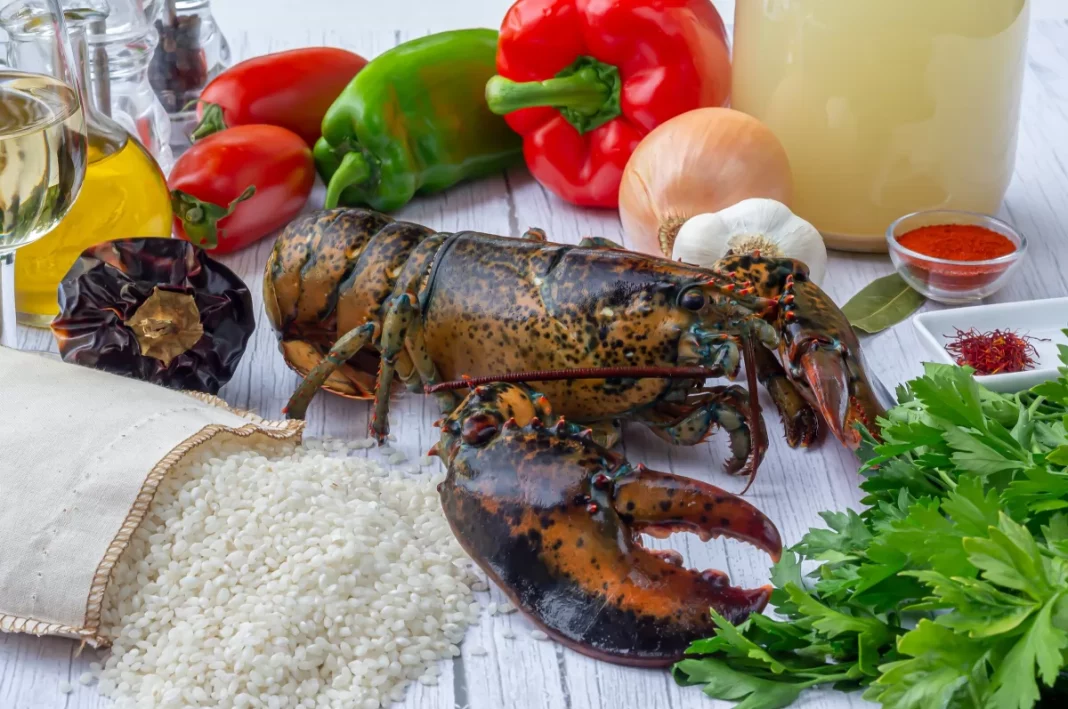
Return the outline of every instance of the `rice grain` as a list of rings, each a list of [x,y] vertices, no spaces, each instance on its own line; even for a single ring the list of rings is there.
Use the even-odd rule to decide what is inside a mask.
[[[116,700],[116,707],[363,707],[374,709],[404,697],[404,688],[413,681],[436,685],[440,660],[457,655],[467,626],[477,621],[480,609],[470,590],[478,581],[441,511],[436,486],[443,476],[408,477],[352,452],[366,444],[310,440],[298,447],[256,452],[218,444],[193,456],[160,485],[148,514],[115,569],[104,600],[103,629],[114,645],[101,674],[100,692]]]

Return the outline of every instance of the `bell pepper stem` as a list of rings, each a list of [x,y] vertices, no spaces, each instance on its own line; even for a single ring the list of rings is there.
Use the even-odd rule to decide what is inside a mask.
[[[366,182],[371,177],[371,169],[365,156],[360,152],[349,152],[342,157],[339,167],[331,177],[327,186],[327,191],[324,206],[327,210],[338,206],[341,194],[348,187]]]
[[[190,138],[194,141],[201,139],[207,136],[221,131],[227,128],[222,109],[219,105],[212,103],[205,103],[201,119],[192,133]]]
[[[591,130],[621,115],[620,102],[621,81],[617,68],[590,57],[580,57],[575,63],[561,71],[556,77],[542,81],[516,82],[501,76],[494,76],[487,82],[485,95],[488,106],[493,113],[503,115],[522,109],[536,107],[554,107],[581,133]]]
[[[171,191],[171,201],[174,214],[182,223],[182,229],[189,241],[195,245],[208,250],[216,248],[218,244],[218,223],[232,214],[240,203],[249,199],[255,194],[256,189],[254,185],[250,185],[235,199],[225,206],[203,201],[188,193],[178,190]]]
[[[516,82],[501,76],[493,76],[487,84],[486,93],[487,102],[492,112],[501,115],[525,108],[550,106],[559,108],[566,107],[576,111],[594,112],[600,109],[609,96],[609,88],[598,80],[593,71],[585,71],[569,76],[533,82]]]

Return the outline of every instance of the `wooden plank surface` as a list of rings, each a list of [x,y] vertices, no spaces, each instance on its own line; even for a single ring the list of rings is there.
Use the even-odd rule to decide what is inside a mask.
[[[402,706],[442,708],[591,709],[607,705],[648,709],[715,709],[723,705],[708,700],[695,688],[678,688],[665,672],[622,668],[594,661],[529,635],[533,626],[518,614],[486,616],[469,631],[461,659],[445,664],[437,686],[414,685]],[[1033,24],[1016,173],[1001,214],[1025,232],[1031,243],[1031,256],[1014,281],[991,301],[1015,301],[1068,295],[1068,22],[1043,20]],[[575,209],[550,196],[520,168],[496,178],[463,185],[440,196],[416,201],[397,215],[443,231],[467,229],[517,236],[530,226],[544,227],[554,241],[574,242],[589,234],[625,241],[615,213]],[[816,511],[856,505],[859,499],[856,458],[832,441],[808,452],[790,451],[782,441],[781,428],[774,416],[768,418],[773,445],[748,498],[776,521],[787,543],[795,543],[808,527],[820,524]],[[76,680],[99,655],[90,649],[76,657],[74,642],[0,634],[0,709],[93,709],[111,704]],[[284,365],[260,305],[261,270],[273,240],[269,238],[256,247],[224,260],[247,281],[257,300],[259,325],[234,379],[220,392],[231,404],[276,417],[298,380]],[[371,57],[419,32],[355,31],[339,27],[294,27],[283,36],[247,33],[230,36],[236,59],[313,43],[343,46]],[[710,443],[692,448],[670,448],[642,429],[628,428],[624,445],[629,459],[736,490],[742,485],[720,471],[725,442],[718,435]],[[736,584],[757,585],[767,580],[767,558],[747,546],[719,541],[704,545],[688,535],[670,540],[694,568],[723,568]],[[869,369],[890,387],[919,372],[919,342],[908,323],[863,341]],[[394,447],[413,459],[424,454],[435,438],[430,424],[437,410],[424,396],[404,395],[392,409]],[[892,271],[887,257],[833,253],[825,280],[830,294],[841,303],[874,278]],[[368,405],[322,396],[309,411],[309,436],[364,437]],[[864,706],[859,698],[831,692],[811,692],[797,706],[826,709]],[[49,333],[22,329],[19,343],[23,349],[54,350]],[[505,601],[496,589],[478,595],[483,605]],[[74,683],[75,693],[65,697],[57,688],[63,679]]]

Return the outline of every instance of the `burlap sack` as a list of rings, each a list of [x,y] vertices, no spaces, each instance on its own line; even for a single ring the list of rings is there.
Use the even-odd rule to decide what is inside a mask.
[[[102,601],[110,573],[142,519],[161,480],[194,448],[218,436],[243,436],[251,448],[270,439],[299,441],[302,428],[298,422],[271,423],[227,409],[218,398],[193,396],[28,353],[0,348],[0,631],[71,636],[97,646],[107,640],[99,635]]]

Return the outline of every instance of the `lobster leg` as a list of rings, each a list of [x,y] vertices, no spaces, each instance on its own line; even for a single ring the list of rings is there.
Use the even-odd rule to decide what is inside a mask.
[[[753,440],[746,413],[749,409],[749,397],[745,389],[739,386],[711,387],[704,393],[689,397],[684,403],[676,404],[661,402],[643,420],[658,437],[677,445],[695,445],[707,439],[714,426],[719,426],[729,433],[731,456],[725,463],[726,470],[733,474],[750,475],[758,466],[768,445],[767,436],[762,419],[758,418],[760,430],[756,432],[757,440]]]
[[[421,318],[416,317],[409,326],[407,341],[407,347],[416,371],[423,383],[418,390],[423,391],[425,386],[432,386],[441,382],[440,374],[430,357],[428,352]],[[443,414],[453,410],[458,402],[456,394],[450,391],[442,391],[433,394],[439,404],[440,410]]]
[[[768,392],[780,413],[786,434],[787,444],[793,448],[809,446],[816,438],[819,432],[819,418],[813,407],[808,404],[796,385],[790,380],[781,363],[773,353],[765,347],[756,347],[755,351],[757,362],[758,379]]]
[[[390,386],[394,376],[398,356],[403,350],[407,333],[418,312],[414,297],[409,293],[403,293],[391,299],[383,325],[379,348],[381,356],[370,428],[371,435],[381,444],[385,441],[389,432],[388,417]]]
[[[391,300],[384,323],[380,346],[381,359],[371,424],[371,433],[381,444],[388,434],[389,386],[396,368],[398,358],[408,352],[418,375],[428,387],[440,382],[440,375],[427,352],[416,298],[409,293],[402,293]],[[443,414],[451,411],[457,402],[452,392],[435,392]]]
[[[369,322],[347,333],[337,341],[328,354],[308,374],[291,397],[283,412],[288,419],[304,419],[309,405],[320,388],[333,372],[371,342],[375,331],[375,324]]]

